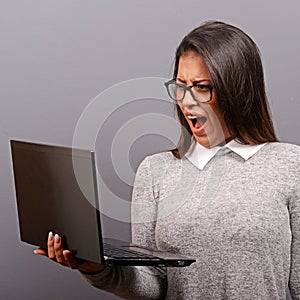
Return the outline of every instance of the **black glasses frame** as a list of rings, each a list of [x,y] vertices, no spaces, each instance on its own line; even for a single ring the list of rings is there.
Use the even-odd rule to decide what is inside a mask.
[[[205,103],[207,103],[211,101],[212,99],[212,91],[214,87],[212,85],[206,84],[199,84],[199,83],[189,86],[182,84],[178,84],[175,79],[171,79],[170,81],[164,83],[164,84],[171,99],[175,101],[176,102],[182,101],[184,98],[187,90],[188,91],[189,91],[193,98],[196,102]],[[192,88],[196,86],[200,86],[204,88],[208,88],[210,92],[210,96],[209,100],[206,100],[202,101],[196,98],[193,92]],[[182,88],[184,90],[183,95],[181,99],[174,98],[171,93],[169,89],[169,86],[174,84],[178,87]]]

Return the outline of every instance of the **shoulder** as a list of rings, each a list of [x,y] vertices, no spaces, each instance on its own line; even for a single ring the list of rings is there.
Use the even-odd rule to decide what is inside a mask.
[[[269,143],[264,146],[258,153],[258,158],[261,164],[270,169],[287,174],[290,176],[295,175],[293,176],[297,177],[300,171],[300,146],[292,144],[280,142],[273,143]]]
[[[273,143],[268,143],[267,146],[268,146],[272,149],[277,150],[290,151],[294,151],[299,153],[300,151],[300,146],[295,144],[283,142],[271,142]]]
[[[148,174],[152,174],[155,178],[156,176],[161,177],[163,173],[164,174],[174,171],[175,171],[181,168],[182,160],[175,157],[173,155],[171,151],[165,151],[163,152],[157,153],[146,157],[143,159],[138,168],[138,173],[143,172],[147,172]]]
[[[288,143],[280,142],[276,142],[272,143],[268,143],[261,149],[265,150],[261,153],[269,157],[274,156],[281,160],[283,160],[287,161],[291,160],[295,161],[295,160],[299,161],[300,157],[300,146],[298,145]]]
[[[171,151],[166,151],[158,153],[146,157],[145,160],[149,162],[152,166],[153,165],[161,164],[162,162],[167,163],[173,163],[177,161],[179,161],[179,159],[175,158]]]
[[[161,152],[146,156],[140,163],[139,166],[139,168],[144,167],[154,167],[158,165],[158,166],[163,164],[168,163],[172,164],[172,162],[175,162],[179,159],[176,159],[173,155],[171,151],[164,151],[162,152]]]

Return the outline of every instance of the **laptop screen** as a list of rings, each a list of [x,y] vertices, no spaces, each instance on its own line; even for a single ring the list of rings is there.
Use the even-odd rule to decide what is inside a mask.
[[[103,256],[101,246],[101,238],[100,216],[98,206],[96,178],[95,173],[94,152],[87,150],[75,150],[70,148],[17,141],[11,141],[11,147],[17,204],[18,212],[20,235],[22,241],[45,248],[47,247],[47,238],[49,231],[59,234],[63,239],[66,248],[77,250],[76,257],[100,263]]]

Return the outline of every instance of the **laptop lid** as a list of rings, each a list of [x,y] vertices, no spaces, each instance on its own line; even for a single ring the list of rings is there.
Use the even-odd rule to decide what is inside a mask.
[[[19,224],[21,241],[47,249],[47,237],[49,230],[62,236],[65,248],[77,250],[76,256],[87,260],[103,263],[103,254],[101,244],[102,239],[100,217],[96,192],[95,174],[94,153],[88,150],[73,149],[65,147],[47,145],[11,140],[11,149]],[[80,174],[75,174],[73,168],[73,159],[79,166]],[[76,176],[80,176],[80,187]]]
[[[132,252],[123,256],[108,254],[103,244],[97,186],[95,156],[94,151],[20,141],[11,140],[11,149],[17,204],[20,235],[21,241],[47,249],[47,236],[49,231],[59,234],[63,238],[64,248],[76,251],[76,257],[95,262],[110,265],[149,265],[182,267],[190,265],[195,260],[170,253],[149,250],[126,242],[109,239],[104,240],[106,245],[121,249],[121,252]]]

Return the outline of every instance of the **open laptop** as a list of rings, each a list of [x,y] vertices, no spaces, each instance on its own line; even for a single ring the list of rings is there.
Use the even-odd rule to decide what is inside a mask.
[[[94,151],[21,141],[11,140],[10,142],[13,165],[13,170],[21,241],[47,249],[47,238],[49,231],[59,234],[63,238],[64,248],[76,251],[75,257],[107,265],[161,266],[178,267],[188,266],[196,260],[184,257],[173,253],[153,251],[122,241],[102,238],[100,214],[97,185],[95,155]]]

